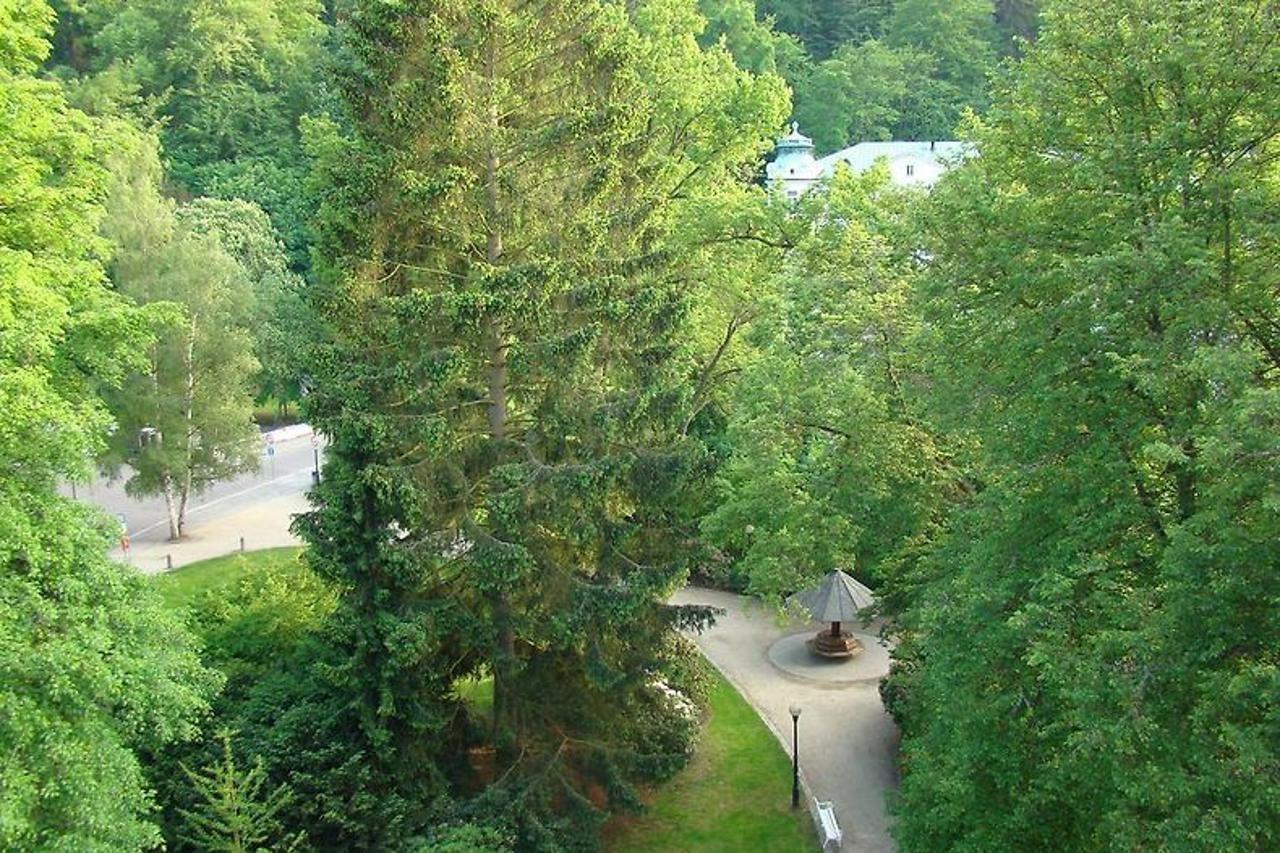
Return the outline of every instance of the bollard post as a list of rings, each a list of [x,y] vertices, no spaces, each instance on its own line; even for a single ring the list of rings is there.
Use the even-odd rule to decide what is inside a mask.
[[[245,551],[245,540],[242,535],[239,539],[239,550],[242,555]]]
[[[166,554],[166,570],[168,571],[173,569],[173,563],[171,554]]]

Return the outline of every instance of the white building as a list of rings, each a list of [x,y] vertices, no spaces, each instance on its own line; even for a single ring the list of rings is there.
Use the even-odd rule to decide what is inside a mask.
[[[800,133],[796,124],[792,124],[790,133],[777,140],[775,160],[766,166],[767,183],[781,188],[789,199],[797,199],[816,183],[831,176],[840,164],[845,164],[856,172],[864,171],[883,158],[887,162],[892,181],[898,185],[928,187],[935,183],[948,166],[964,152],[966,144],[955,141],[912,141],[862,142],[820,158],[815,158],[812,140]]]

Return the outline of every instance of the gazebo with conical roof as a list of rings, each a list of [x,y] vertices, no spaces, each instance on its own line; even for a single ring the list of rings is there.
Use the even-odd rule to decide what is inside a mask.
[[[787,602],[800,605],[817,620],[831,623],[831,629],[818,632],[814,642],[814,649],[821,656],[842,658],[853,657],[861,651],[861,644],[852,634],[841,629],[841,623],[854,620],[860,611],[874,604],[874,595],[871,590],[841,570],[837,569],[830,572],[817,587],[799,592],[789,598]]]

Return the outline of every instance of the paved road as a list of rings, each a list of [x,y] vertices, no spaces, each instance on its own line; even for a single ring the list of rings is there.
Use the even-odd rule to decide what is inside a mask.
[[[101,479],[74,487],[77,498],[98,505],[112,515],[124,515],[132,545],[127,555],[117,547],[111,556],[132,563],[147,574],[207,558],[237,551],[240,538],[244,537],[246,551],[291,544],[297,541],[287,530],[293,514],[307,509],[305,491],[310,487],[317,454],[323,466],[323,445],[313,449],[309,432],[273,441],[274,455],[262,454],[260,470],[215,485],[193,499],[187,513],[186,536],[181,543],[169,543],[167,515],[163,498],[133,499],[124,493],[124,476],[112,483]],[[64,494],[72,494],[71,486],[63,487]]]
[[[885,796],[897,787],[896,756],[899,736],[895,724],[882,706],[875,681],[853,684],[820,683],[785,674],[768,661],[768,650],[778,638],[804,630],[816,631],[819,626],[800,623],[780,624],[776,616],[745,596],[691,587],[676,594],[674,602],[711,604],[727,611],[708,632],[693,637],[708,659],[724,673],[777,735],[790,756],[792,722],[788,708],[794,702],[800,704],[799,747],[802,779],[809,793],[807,804],[812,809],[812,797],[832,801],[844,835],[843,851],[882,853],[895,850]]]

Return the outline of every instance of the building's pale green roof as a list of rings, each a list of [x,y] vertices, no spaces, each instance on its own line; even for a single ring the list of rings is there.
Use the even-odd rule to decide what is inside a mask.
[[[828,174],[840,163],[846,163],[856,172],[865,171],[882,157],[890,161],[904,157],[931,161],[946,165],[963,155],[967,147],[965,143],[954,141],[889,141],[885,142],[862,142],[823,157],[817,161],[824,174]]]
[[[798,124],[793,122],[789,133],[781,137],[776,140],[776,149],[780,152],[787,150],[805,149],[812,151],[814,146],[812,139],[799,132]]]

